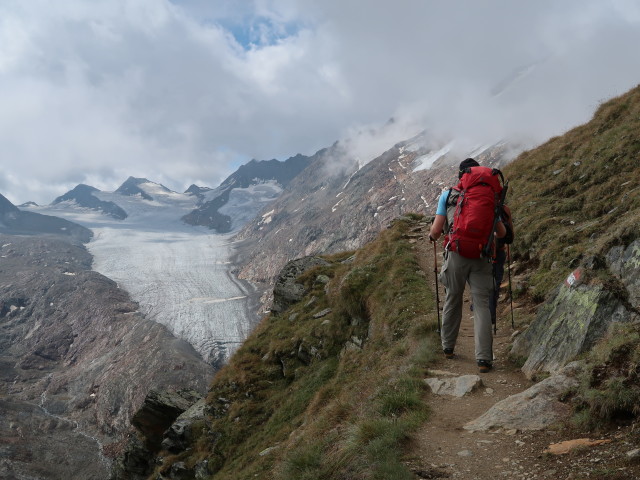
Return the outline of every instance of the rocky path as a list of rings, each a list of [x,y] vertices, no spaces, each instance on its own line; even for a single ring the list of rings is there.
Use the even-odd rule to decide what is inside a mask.
[[[628,426],[609,433],[585,433],[566,426],[555,426],[540,430],[530,430],[515,428],[498,428],[487,431],[470,431],[464,428],[467,423],[480,417],[498,402],[528,389],[533,385],[516,366],[508,361],[508,352],[513,332],[508,314],[499,319],[497,334],[494,338],[494,368],[490,373],[479,374],[474,357],[473,316],[466,298],[463,321],[454,359],[440,358],[427,377],[444,380],[466,376],[479,376],[481,383],[469,393],[459,397],[429,393],[427,399],[431,413],[430,419],[414,438],[408,459],[412,470],[418,479],[448,478],[465,480],[534,479],[568,480],[573,479],[640,479],[640,460],[628,454],[638,447],[628,442],[627,432],[635,426]],[[549,446],[567,440],[587,438],[606,441],[598,445],[584,446],[562,455],[545,453]],[[416,245],[425,273],[435,286],[433,246],[427,241],[418,241]],[[445,296],[440,284],[440,309]]]

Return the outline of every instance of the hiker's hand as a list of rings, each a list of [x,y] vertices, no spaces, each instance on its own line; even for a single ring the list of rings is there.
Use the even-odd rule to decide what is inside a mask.
[[[429,241],[434,243],[436,242],[436,238],[435,240],[429,233]]]

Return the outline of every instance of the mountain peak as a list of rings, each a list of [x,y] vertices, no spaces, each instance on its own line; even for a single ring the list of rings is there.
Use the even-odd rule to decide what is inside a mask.
[[[66,201],[73,202],[78,206],[102,212],[117,219],[122,220],[127,217],[127,213],[119,206],[112,202],[104,201],[92,194],[96,192],[101,192],[97,188],[83,184],[79,184],[75,188],[63,195],[55,199],[52,203],[52,206]]]
[[[64,201],[71,200],[77,200],[80,198],[85,198],[92,195],[93,192],[97,192],[100,191],[96,188],[85,184],[78,184],[77,186],[63,195],[56,198],[52,203],[53,205],[58,204]]]
[[[194,184],[193,184],[183,193],[199,196],[203,194],[212,190],[214,189],[207,187],[201,187]]]
[[[152,183],[148,179],[144,178],[138,178],[131,176],[114,192],[122,195],[131,196],[139,195],[143,198],[147,200],[153,200],[153,197],[140,188],[140,185],[146,183]]]
[[[8,200],[7,198],[0,194],[0,214],[14,213],[19,212],[19,209]]]

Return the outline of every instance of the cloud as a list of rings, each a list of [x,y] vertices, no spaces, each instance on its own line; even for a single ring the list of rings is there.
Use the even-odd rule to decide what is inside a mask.
[[[110,191],[131,175],[150,178],[178,191],[193,183],[215,187],[240,164],[251,159],[285,158],[298,153],[312,154],[340,139],[395,119],[392,137],[375,138],[358,135],[351,143],[363,163],[420,129],[427,128],[443,138],[455,135],[478,143],[516,136],[534,144],[587,120],[600,102],[639,84],[640,66],[634,46],[640,43],[640,8],[635,1],[578,0],[525,2],[484,1],[434,2],[403,0],[396,2],[281,0],[230,1],[169,0],[58,0],[54,5],[43,0],[0,3],[0,126],[1,192],[17,204],[31,199],[44,204],[81,182]]]

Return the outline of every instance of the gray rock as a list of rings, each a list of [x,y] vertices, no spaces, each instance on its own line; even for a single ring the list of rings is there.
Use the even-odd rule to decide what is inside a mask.
[[[204,460],[197,463],[194,468],[195,474],[195,480],[202,480],[209,479],[211,474],[209,471],[209,467],[208,460]]]
[[[629,303],[636,306],[640,305],[640,238],[630,244],[627,248],[621,247],[615,247],[611,249],[606,258],[607,263],[611,272],[618,276],[627,289],[629,296]]]
[[[316,319],[321,318],[327,315],[333,311],[329,308],[327,308],[313,315],[313,319],[314,317]]]
[[[328,265],[330,263],[321,258],[313,256],[309,256],[288,262],[281,271],[275,282],[274,289],[274,296],[271,311],[276,314],[285,310],[290,306],[300,301],[307,292],[304,286],[296,281],[299,276],[306,271],[314,267],[322,265]]]
[[[125,451],[117,460],[114,464],[111,474],[111,480],[125,479],[140,480],[146,479],[153,467],[153,456],[144,445],[141,439],[134,435],[129,438],[126,446]]]
[[[472,431],[485,431],[497,429],[527,431],[540,430],[570,415],[572,410],[570,406],[559,401],[559,397],[568,390],[577,385],[579,381],[574,377],[580,370],[581,363],[574,362],[567,365],[561,372],[542,381],[523,392],[511,396],[497,403],[493,407],[480,417],[464,425],[464,429]]]
[[[173,480],[189,480],[194,478],[194,472],[186,466],[185,462],[175,462],[171,467],[170,471],[169,478]]]
[[[611,250],[607,256],[607,260],[611,273],[618,276],[627,290],[628,302],[617,292],[608,291],[602,284],[589,285],[583,281],[589,272],[584,266],[575,270],[562,285],[555,290],[548,301],[539,310],[535,320],[528,329],[515,339],[511,353],[515,357],[527,358],[522,370],[530,378],[536,373],[541,371],[556,372],[579,355],[591,349],[599,339],[603,337],[612,323],[638,320],[638,314],[629,304],[637,303],[640,296],[640,241],[636,240],[628,248],[617,247]]]
[[[626,456],[630,459],[636,459],[640,458],[640,449],[633,449],[635,450],[628,451],[626,454]]]
[[[162,442],[162,437],[164,433],[182,413],[186,411],[202,397],[196,391],[184,390],[176,392],[160,392],[152,390],[146,397],[143,404],[131,419],[131,423],[146,437],[148,445],[152,450],[157,450]],[[176,429],[175,438],[184,437],[185,433],[184,431],[189,422],[183,422]]]
[[[270,454],[274,451],[278,449],[280,447],[277,445],[265,449],[259,453],[259,456],[265,456]]]
[[[177,417],[177,418],[165,432],[161,445],[163,449],[173,453],[178,453],[189,446],[194,437],[194,431],[195,425],[205,419],[206,401],[203,397]]]
[[[448,395],[456,397],[461,397],[474,391],[482,385],[482,379],[477,375],[464,375],[459,377],[442,379],[438,378],[429,378],[425,379],[425,383],[429,386],[432,392],[437,395]]]

